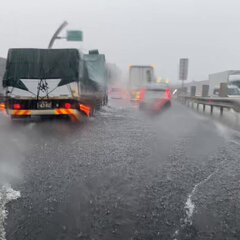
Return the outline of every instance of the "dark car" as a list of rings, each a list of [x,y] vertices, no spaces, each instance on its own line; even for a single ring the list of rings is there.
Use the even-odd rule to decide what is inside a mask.
[[[159,112],[171,106],[171,92],[169,88],[167,86],[158,84],[154,85],[147,86],[147,87],[141,90],[140,97],[140,101],[139,106],[140,110],[144,110],[154,112]]]

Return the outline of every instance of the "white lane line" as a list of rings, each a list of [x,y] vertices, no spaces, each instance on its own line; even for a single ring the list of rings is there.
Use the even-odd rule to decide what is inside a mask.
[[[185,224],[189,224],[192,225],[192,217],[195,207],[195,205],[193,201],[192,202],[192,198],[195,193],[199,187],[200,186],[206,183],[218,170],[217,170],[212,173],[206,178],[194,186],[194,187],[192,191],[188,196],[187,200],[185,204],[186,214],[187,215],[184,221]]]
[[[183,224],[181,227],[181,229],[185,228],[188,225],[192,225],[192,217],[194,212],[195,206],[195,205],[192,199],[194,195],[197,191],[200,186],[204,184],[208,181],[209,181],[211,177],[217,173],[218,169],[213,172],[207,177],[200,182],[196,184],[191,192],[188,196],[187,200],[186,200],[184,208],[186,212],[186,216],[184,220],[183,219]],[[173,235],[173,240],[177,240],[179,235],[180,231],[178,228]]]
[[[240,146],[240,142],[238,142],[234,140],[231,140],[229,141],[235,144]]]
[[[6,204],[13,200],[15,200],[19,198],[20,196],[20,192],[18,191],[13,190],[10,185],[5,185],[0,188],[0,240],[6,240],[6,234],[4,226],[5,225],[5,221],[7,217],[8,213],[6,209]]]

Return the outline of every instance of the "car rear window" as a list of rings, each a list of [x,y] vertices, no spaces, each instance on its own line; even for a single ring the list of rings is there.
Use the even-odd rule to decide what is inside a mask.
[[[152,90],[151,88],[151,90],[147,90],[145,94],[145,99],[148,100],[152,100],[160,98],[164,96],[166,91],[165,89]]]

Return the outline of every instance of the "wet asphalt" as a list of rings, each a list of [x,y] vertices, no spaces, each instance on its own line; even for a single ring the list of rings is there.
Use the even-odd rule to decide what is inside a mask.
[[[136,105],[122,100],[111,100],[109,106],[104,108],[93,117],[78,124],[65,121],[51,121],[18,123],[14,124],[4,117],[0,117],[1,164],[5,166],[1,172],[0,182],[7,182],[15,190],[20,191],[22,197],[7,204],[8,216],[5,226],[7,240],[69,240],[73,239],[100,240],[120,239],[125,240],[172,239],[221,240],[225,239],[234,240],[240,239],[240,133],[220,124],[177,103],[173,103],[171,108],[159,114],[149,115],[139,111]]]

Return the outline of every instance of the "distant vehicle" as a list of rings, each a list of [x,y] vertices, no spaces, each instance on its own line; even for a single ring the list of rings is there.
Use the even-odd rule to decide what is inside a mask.
[[[159,112],[162,110],[171,106],[171,92],[169,88],[164,84],[153,84],[149,85],[145,88],[141,90],[139,108],[141,110],[145,110],[151,112]]]
[[[227,88],[227,96],[230,97],[240,97],[240,89],[235,85],[228,85]],[[220,90],[219,88],[215,88],[213,91],[213,96],[214,96],[218,97],[219,95]]]
[[[150,66],[146,66],[137,65],[133,66],[130,66],[129,69],[129,82],[128,87],[129,89],[130,99],[135,101],[139,101],[140,97],[140,90],[146,86],[147,84],[154,83],[155,81],[154,71],[154,67],[149,65]]]
[[[238,89],[236,88],[240,88],[240,70],[228,70],[230,71],[218,72],[220,73],[209,74],[209,78],[208,80],[200,81],[196,81],[184,84],[187,90],[187,94],[191,94],[191,87],[196,87],[196,90],[195,95],[198,96],[202,96],[202,90],[204,85],[210,86],[209,87],[208,92],[208,96],[211,97],[219,96],[219,91],[221,83],[226,83],[228,86],[229,92],[228,96],[232,96],[232,95],[236,96],[240,96],[238,93]]]
[[[82,114],[89,116],[94,112],[94,110],[107,103],[107,84],[105,62],[105,56],[95,52],[91,52],[82,56],[77,49],[9,49],[6,68],[3,80],[3,85],[6,93],[5,98],[6,112],[10,115],[12,119],[21,118],[28,118],[34,116],[38,116],[46,118],[55,117],[67,117],[77,121]]]
[[[113,99],[122,99],[126,98],[126,93],[122,88],[114,87],[110,89],[108,95],[109,93],[109,97]]]
[[[210,96],[215,95],[214,92],[215,89],[220,88],[220,84],[223,83],[227,83],[228,85],[229,96],[234,95],[239,95],[238,93],[238,89],[236,89],[240,87],[240,70],[231,70],[227,71],[210,74],[209,77],[209,94]]]

